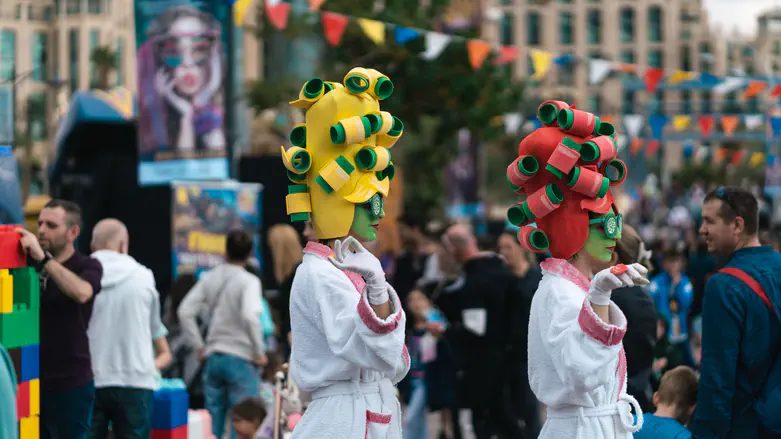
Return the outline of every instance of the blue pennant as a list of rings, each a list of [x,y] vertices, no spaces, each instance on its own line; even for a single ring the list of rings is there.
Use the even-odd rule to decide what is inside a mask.
[[[690,144],[686,144],[684,147],[683,152],[683,157],[688,160],[689,159],[693,156],[694,150],[694,145]]]
[[[409,41],[418,38],[421,34],[420,32],[414,29],[407,28],[399,26],[394,27],[394,36],[396,43],[400,44],[404,44]]]
[[[577,57],[573,55],[562,55],[554,59],[554,64],[561,66],[566,65],[573,64],[577,61]]]
[[[781,117],[770,117],[770,123],[772,131],[775,137],[776,136],[781,135]]]
[[[716,76],[713,75],[708,73],[701,73],[700,76],[699,80],[702,85],[708,85],[713,86],[717,85],[722,82],[722,80]]]
[[[655,114],[650,116],[649,120],[649,124],[651,128],[651,134],[652,138],[657,140],[662,138],[664,128],[668,121],[668,119],[666,115]]]

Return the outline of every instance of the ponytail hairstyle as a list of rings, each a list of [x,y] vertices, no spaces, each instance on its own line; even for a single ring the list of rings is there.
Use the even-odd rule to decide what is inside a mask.
[[[624,223],[622,230],[622,235],[621,239],[617,241],[615,250],[619,263],[628,265],[635,263],[639,263],[651,272],[653,268],[651,261],[652,255],[652,251],[647,249],[642,239],[634,228]]]

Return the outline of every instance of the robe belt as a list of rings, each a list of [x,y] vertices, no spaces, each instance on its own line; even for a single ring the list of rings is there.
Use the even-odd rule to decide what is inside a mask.
[[[576,435],[577,438],[581,437],[581,433],[586,424],[585,418],[596,417],[617,417],[620,425],[627,432],[635,432],[641,429],[643,422],[642,411],[636,399],[630,395],[626,394],[622,394],[616,403],[594,407],[590,407],[574,406],[566,408],[555,408],[549,407],[547,410],[547,419],[565,419],[578,418],[578,431]],[[631,411],[633,408],[637,418],[636,423]]]
[[[393,385],[390,380],[386,378],[379,381],[370,382],[344,381],[334,383],[319,389],[312,392],[311,397],[312,400],[334,396],[349,395],[356,395],[354,396],[373,394],[380,394],[383,401],[385,401],[395,397],[393,389]]]

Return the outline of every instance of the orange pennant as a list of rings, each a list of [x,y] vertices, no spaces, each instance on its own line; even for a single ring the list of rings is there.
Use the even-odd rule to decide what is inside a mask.
[[[718,147],[715,152],[713,157],[714,161],[718,162],[724,159],[727,151],[722,147]]]
[[[739,116],[733,115],[722,115],[721,118],[721,123],[725,136],[732,136],[734,133],[740,121]]]
[[[310,11],[311,10],[319,10],[324,2],[326,1],[324,0],[309,0]]]
[[[660,141],[656,139],[653,139],[648,141],[645,152],[646,157],[650,157],[649,158],[654,156],[658,150],[660,145]]]
[[[644,142],[643,139],[639,138],[633,138],[630,145],[630,153],[635,157],[642,148]]]
[[[781,96],[781,84],[776,84],[778,85],[775,85],[771,92],[769,96],[770,98],[777,97]]]
[[[480,40],[469,40],[467,43],[468,54],[470,63],[475,70],[479,69],[489,54],[491,50],[490,44],[484,41]]]
[[[651,93],[655,92],[657,88],[659,83],[664,76],[664,70],[660,68],[652,67],[648,67],[645,72],[645,78],[646,92]]]
[[[637,65],[633,64],[621,63],[615,66],[614,69],[625,73],[636,73],[637,71]]]
[[[753,98],[761,92],[768,87],[768,83],[763,81],[751,81],[748,86],[747,90],[745,92],[744,97],[747,99]]]
[[[501,46],[499,55],[494,61],[494,65],[501,65],[506,64],[515,60],[519,54],[519,49],[515,47],[511,46]]]

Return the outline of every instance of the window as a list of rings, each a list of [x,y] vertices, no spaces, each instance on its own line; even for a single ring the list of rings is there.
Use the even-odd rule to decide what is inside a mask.
[[[777,40],[776,40],[774,41],[773,42],[773,53],[776,55],[781,55],[781,41]]]
[[[636,107],[635,96],[635,92],[632,90],[628,90],[624,89],[623,91],[622,108],[622,112],[626,114],[635,114],[638,110]]]
[[[80,12],[80,6],[81,0],[66,0],[66,13],[70,15],[79,14]]]
[[[681,31],[680,36],[681,40],[687,41],[691,39],[691,31],[687,29],[685,29]]]
[[[53,60],[52,65],[52,78],[59,81],[61,78],[59,67],[59,54],[60,56],[59,48],[59,44],[55,43],[52,46],[52,55],[51,59]],[[58,42],[60,37],[60,32],[56,29],[53,34],[52,42]]]
[[[116,83],[118,86],[124,84],[123,67],[123,56],[124,46],[122,38],[118,38],[116,42],[115,54],[116,56]]]
[[[742,55],[745,57],[751,57],[753,54],[753,50],[752,48],[748,46],[744,46],[742,50]],[[705,44],[704,43],[705,47],[709,47]]]
[[[89,46],[90,68],[90,86],[96,83],[97,79],[97,68],[95,64],[91,59],[92,55],[95,50],[100,44],[100,34],[98,29],[94,29],[90,31],[89,38]]]
[[[48,69],[47,57],[48,45],[48,35],[43,32],[36,32],[33,34],[32,47],[32,79],[39,81],[44,81],[47,79]]]
[[[663,52],[657,49],[655,50],[650,50],[648,54],[648,67],[662,68],[664,67],[663,60]]]
[[[635,37],[634,33],[635,23],[634,10],[628,7],[624,7],[626,8],[621,9],[620,15],[621,37],[621,42],[625,43],[629,43],[634,42]]]
[[[537,46],[541,44],[541,19],[539,13],[535,12],[532,12],[527,15],[528,24],[527,22],[527,44],[533,46]]]
[[[588,99],[588,107],[587,111],[598,115],[601,111],[601,98],[598,91],[593,93],[589,94]]]
[[[68,43],[69,47],[69,85],[71,94],[75,92],[79,89],[79,32],[76,28],[69,31],[69,39]]]
[[[574,83],[574,73],[575,65],[571,63],[567,63],[559,66],[556,70],[558,73],[558,86],[572,86]],[[571,56],[573,53],[562,53],[561,56]]]
[[[692,59],[691,48],[688,46],[681,46],[681,52],[680,69],[687,72],[693,70],[692,65]]]
[[[649,8],[648,15],[648,20],[649,40],[652,42],[661,42],[663,39],[663,14],[661,8],[658,6],[653,6]]]
[[[563,4],[572,4],[573,2],[573,0],[558,0],[558,3]]]
[[[88,0],[87,8],[89,13],[92,14],[101,14],[102,12],[102,0]]]
[[[501,30],[500,43],[503,45],[512,45],[515,39],[514,36],[514,16],[510,14],[506,13],[502,16],[501,26]]]
[[[27,116],[29,120],[31,136],[34,141],[42,141],[47,139],[47,110],[46,93],[43,92],[29,94],[27,105]]]
[[[684,114],[688,114],[693,113],[692,98],[692,92],[689,90],[684,90],[681,95],[682,99],[681,112]]]
[[[54,10],[55,15],[59,15],[61,12],[61,1],[59,0],[54,0],[53,8]]]
[[[559,12],[559,22],[560,43],[564,45],[569,45],[573,43],[573,14],[570,12]]]
[[[587,19],[588,25],[588,44],[601,44],[601,14],[599,10],[589,10]]]
[[[713,113],[712,96],[712,92],[706,91],[701,93],[701,113]]]
[[[22,17],[22,5],[20,4],[16,4],[15,9],[15,18],[16,20],[20,20]]]
[[[750,62],[746,64],[745,69],[744,69],[747,76],[754,76],[756,72],[754,67],[753,63]]]
[[[53,19],[55,12],[55,8],[50,5],[44,7],[43,18],[43,20],[48,21],[54,20]]]
[[[14,79],[15,73],[16,45],[16,35],[13,31],[5,30],[0,33],[0,80],[5,81],[10,81]]]
[[[29,20],[38,19],[38,17],[35,17],[33,13],[33,7],[32,5],[28,5],[27,8],[27,19]]]

